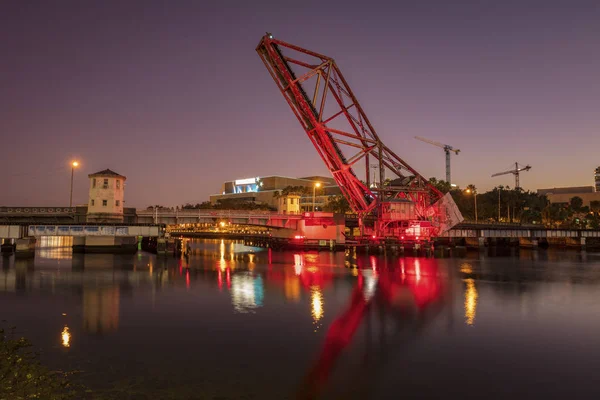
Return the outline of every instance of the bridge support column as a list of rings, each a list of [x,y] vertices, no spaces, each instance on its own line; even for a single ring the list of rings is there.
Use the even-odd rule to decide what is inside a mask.
[[[25,237],[27,238],[16,239],[16,248],[15,257],[20,258],[27,258],[34,257],[35,251],[36,237]]]
[[[470,249],[480,248],[480,239],[484,239],[483,238],[471,237],[466,237],[465,240],[465,246]]]
[[[2,253],[6,253],[8,255],[12,254],[14,252],[14,248],[13,239],[2,239],[1,250]]]
[[[158,238],[157,241],[156,249],[157,255],[166,255],[167,251],[167,239],[165,238]]]
[[[520,237],[519,240],[519,247],[524,248],[537,248],[538,246],[538,239],[536,238]]]
[[[585,250],[586,248],[586,238],[584,237],[570,237],[566,238],[566,246],[570,248],[580,249],[581,250]]]
[[[73,253],[84,253],[85,251],[85,237],[75,236],[73,236],[72,249]]]
[[[107,253],[111,254],[120,253],[128,253],[132,254],[137,252],[137,237],[124,237],[102,236],[87,236],[85,239],[85,245],[84,249],[85,253]]]

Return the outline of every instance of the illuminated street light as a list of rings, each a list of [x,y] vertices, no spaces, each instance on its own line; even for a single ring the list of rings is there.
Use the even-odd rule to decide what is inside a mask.
[[[475,222],[478,222],[477,203],[477,192],[476,190],[466,189],[465,192],[471,194],[469,193],[473,193],[474,197],[474,202],[475,218]]]
[[[74,169],[79,166],[79,162],[78,161],[74,161],[71,163],[72,169],[71,179],[70,192],[70,201],[69,206],[70,208],[72,207],[72,203],[73,185]]]
[[[313,203],[312,210],[314,213],[315,209],[315,194],[316,188],[320,187],[321,185],[321,183],[320,182],[316,182],[313,187]]]

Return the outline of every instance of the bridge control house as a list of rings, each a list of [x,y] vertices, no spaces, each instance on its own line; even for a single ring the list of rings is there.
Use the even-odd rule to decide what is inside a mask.
[[[87,214],[87,223],[123,223],[124,197],[124,188],[126,177],[115,172],[109,169],[107,169],[88,175],[90,179],[89,200]]]

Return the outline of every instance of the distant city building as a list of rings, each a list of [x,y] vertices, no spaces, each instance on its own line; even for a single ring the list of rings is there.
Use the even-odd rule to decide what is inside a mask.
[[[320,185],[315,191],[315,208],[321,210],[331,196],[342,194],[334,179],[330,177],[314,176],[298,178],[294,178],[279,176],[266,176],[240,179],[224,182],[221,194],[210,195],[210,201],[213,205],[221,201],[234,200],[251,202],[259,204],[265,204],[275,208],[283,206],[275,192],[280,192],[287,187],[304,187],[308,188],[310,193],[318,182]],[[299,197],[299,211],[307,211],[312,209],[312,194]],[[292,203],[286,204],[286,211],[291,211]]]
[[[537,192],[538,195],[546,195],[548,199],[551,203],[569,203],[572,197],[580,197],[583,201],[583,206],[590,206],[590,202],[595,201],[600,201],[600,191],[595,191],[593,186],[584,186],[582,187],[564,187],[560,188],[538,189]]]
[[[124,185],[126,177],[108,169],[92,174],[88,175],[90,180],[89,199],[87,213],[87,222],[101,222],[105,223],[116,222],[114,223],[123,222],[124,196]]]
[[[597,167],[594,172],[595,172],[594,179],[595,177],[595,188],[596,192],[600,192],[600,167]]]

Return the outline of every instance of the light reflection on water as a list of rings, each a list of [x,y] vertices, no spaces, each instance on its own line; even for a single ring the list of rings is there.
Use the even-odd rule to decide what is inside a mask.
[[[467,325],[474,325],[476,315],[477,303],[478,295],[474,279],[465,279],[464,282],[466,283],[464,307],[465,311],[465,320]]]
[[[72,252],[73,238],[69,236],[68,237],[62,236],[58,236],[54,237],[41,237],[36,244],[37,250],[37,255],[42,258],[53,260],[67,260],[72,258]]]
[[[17,326],[44,351],[48,359],[72,367],[71,360],[79,360],[102,386],[124,376],[145,376],[144,384],[156,392],[153,382],[165,376],[172,391],[191,386],[201,375],[214,385],[214,397],[291,398],[300,381],[319,392],[325,387],[355,389],[359,382],[378,382],[369,387],[370,392],[322,398],[393,398],[400,384],[408,397],[441,398],[448,392],[461,393],[466,367],[474,385],[481,383],[478,393],[494,399],[507,390],[497,382],[511,381],[511,389],[545,390],[516,375],[507,366],[523,365],[534,378],[552,377],[557,393],[586,389],[579,398],[598,398],[587,383],[600,364],[592,354],[600,350],[594,332],[600,331],[600,323],[590,316],[599,315],[600,263],[597,257],[566,253],[562,255],[521,251],[517,257],[496,258],[475,252],[462,259],[390,258],[339,253],[273,252],[223,240],[194,241],[189,261],[140,253],[133,256],[70,254],[64,243],[56,243],[65,258],[47,256],[57,249],[40,247],[34,260],[3,258],[0,273],[0,316]],[[558,366],[576,363],[589,366],[576,376]],[[445,385],[410,386],[425,381],[443,380]],[[404,343],[410,343],[409,358],[403,356]],[[244,393],[233,392],[232,377]],[[454,317],[464,323],[448,324]],[[371,377],[371,371],[377,371],[378,380]],[[68,352],[52,353],[68,347]],[[384,353],[388,361],[379,360]]]
[[[65,325],[61,333],[62,345],[62,346],[66,348],[70,347],[71,335],[71,334],[67,325]]]
[[[313,319],[313,323],[315,327],[314,331],[316,332],[321,326],[319,322],[323,317],[324,313],[323,304],[323,295],[320,289],[317,285],[310,286],[311,296],[311,312]]]
[[[235,311],[241,313],[251,313],[255,311],[255,309],[263,305],[264,290],[261,277],[257,276],[255,277],[247,273],[242,274],[236,274],[231,279],[231,300]]]

